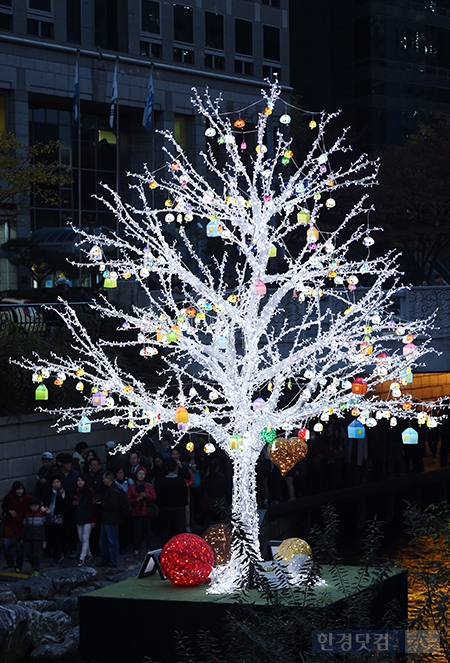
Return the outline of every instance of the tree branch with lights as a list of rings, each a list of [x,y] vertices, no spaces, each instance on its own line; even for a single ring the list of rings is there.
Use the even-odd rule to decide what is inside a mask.
[[[436,424],[426,411],[432,403],[417,403],[403,388],[412,380],[412,370],[430,348],[426,321],[396,321],[389,310],[398,287],[399,272],[392,252],[379,258],[371,256],[372,237],[367,223],[350,233],[349,221],[370,211],[366,193],[347,214],[337,215],[339,190],[351,186],[369,188],[375,184],[378,166],[364,155],[344,165],[337,162],[341,154],[350,152],[345,134],[327,146],[325,129],[334,116],[323,113],[309,125],[314,139],[301,165],[293,153],[289,136],[290,117],[283,111],[280,86],[269,83],[264,91],[254,133],[245,134],[245,119],[234,120],[220,111],[220,101],[194,91],[193,106],[207,123],[206,136],[219,142],[220,160],[211,146],[201,154],[206,177],[190,163],[171,133],[165,131],[167,164],[163,174],[148,171],[132,176],[131,187],[140,204],[132,207],[106,186],[105,205],[116,215],[120,229],[118,235],[81,235],[87,264],[99,269],[109,286],[128,278],[137,281],[148,302],[123,311],[105,299],[91,306],[102,316],[116,321],[124,340],[92,339],[68,304],[59,313],[72,333],[75,356],[23,360],[45,398],[45,381],[53,377],[62,384],[68,376],[77,378],[76,388],[86,394],[84,406],[57,412],[60,429],[88,430],[95,421],[129,427],[131,438],[125,452],[153,427],[177,423],[176,441],[188,431],[204,431],[230,456],[234,469],[232,515],[245,535],[245,542],[233,542],[231,561],[214,570],[209,592],[232,592],[248,583],[250,557],[260,558],[255,467],[263,446],[269,443],[269,454],[284,473],[307,454],[308,425],[319,432],[332,413],[342,416],[352,409],[359,432],[386,416],[393,425],[398,418],[418,417],[421,423]],[[165,384],[154,390],[119,366],[114,354],[119,347],[135,347],[147,363],[158,353],[165,364]],[[206,260],[186,230],[194,219],[210,237],[220,238],[224,249],[218,258]],[[333,213],[340,223],[329,233],[320,229],[322,217]],[[171,286],[174,275],[181,279],[181,295],[175,297]],[[378,386],[388,381],[391,385],[388,399],[379,395]],[[304,235],[300,246],[293,246],[291,237],[301,229]],[[158,280],[160,291],[149,290],[148,279],[151,274]],[[268,146],[268,131],[277,133],[273,153]],[[177,238],[167,232],[169,223],[178,225]],[[364,258],[352,258],[355,245],[362,249]],[[226,277],[232,273],[236,286],[229,290]],[[109,259],[110,247],[116,247],[118,259]],[[276,254],[282,258],[283,269],[277,271]],[[253,154],[246,144],[255,139]]]

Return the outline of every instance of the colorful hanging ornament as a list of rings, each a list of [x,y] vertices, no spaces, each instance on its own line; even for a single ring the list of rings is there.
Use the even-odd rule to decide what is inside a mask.
[[[242,129],[245,125],[246,124],[244,120],[245,119],[239,118],[236,120],[235,120],[233,124],[235,128]]]
[[[367,392],[368,387],[367,382],[361,377],[357,377],[352,383],[352,388],[351,386],[352,393],[360,395],[365,395]]]
[[[255,294],[262,296],[266,294],[267,290],[267,288],[264,282],[260,279],[258,279],[255,283],[253,289]]]
[[[403,443],[409,445],[413,445],[418,444],[418,432],[414,429],[411,427],[409,427],[402,432],[402,439]]]
[[[262,440],[266,443],[271,443],[275,440],[276,436],[276,430],[270,427],[266,427],[261,431],[260,435]]]
[[[252,404],[252,407],[255,412],[261,411],[266,403],[266,402],[263,398],[259,397],[255,399]]]
[[[35,400],[39,400],[46,401],[48,400],[48,390],[46,386],[42,383],[41,383],[36,387],[35,394]]]
[[[183,406],[179,406],[175,412],[174,419],[177,426],[178,430],[184,430],[187,425],[189,417],[187,409]]]
[[[361,421],[357,419],[350,423],[347,428],[348,436],[351,439],[363,439],[365,436],[365,428]]]
[[[290,438],[276,438],[273,443],[269,445],[268,452],[271,459],[279,468],[283,476],[287,474],[295,465],[306,457],[308,450],[307,443],[297,437],[292,437]]]
[[[99,391],[97,391],[92,394],[91,400],[92,406],[96,407],[103,406],[106,404],[106,396],[103,392]]]
[[[77,429],[79,433],[84,433],[82,434],[90,433],[91,431],[91,423],[87,416],[82,416],[79,421]]]
[[[242,435],[236,434],[234,434],[230,436],[229,441],[229,449],[235,451],[233,450],[238,450],[242,448],[243,444],[243,439]]]
[[[289,125],[291,122],[291,116],[287,114],[283,114],[280,118],[280,123],[284,125]]]

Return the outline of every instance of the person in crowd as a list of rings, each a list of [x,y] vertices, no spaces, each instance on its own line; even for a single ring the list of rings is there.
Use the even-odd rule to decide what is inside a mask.
[[[147,458],[155,458],[156,454],[156,447],[154,439],[155,435],[155,431],[149,431],[142,439],[141,445],[142,447],[142,454]]]
[[[98,456],[98,455],[95,450],[91,449],[89,449],[86,455],[86,456],[83,468],[83,473],[86,474],[89,472],[90,462],[93,458],[95,458],[99,459],[101,465],[101,461]]]
[[[87,443],[81,440],[76,446],[75,450],[72,456],[73,462],[73,468],[79,472],[83,472],[84,466],[89,448]]]
[[[203,480],[202,484],[203,490],[207,497],[205,513],[203,524],[205,529],[213,524],[221,521],[220,515],[217,511],[230,504],[230,491],[228,482],[226,478],[220,471],[219,461],[213,458],[209,464],[207,473]]]
[[[121,518],[121,521],[119,525],[119,552],[124,552],[132,540],[132,526],[131,517],[127,518]],[[115,482],[118,487],[127,495],[129,489],[135,482],[129,477],[126,478],[122,463],[115,467]]]
[[[96,527],[96,515],[95,502],[96,498],[93,489],[89,487],[86,476],[80,473],[76,481],[77,487],[73,499],[74,514],[78,538],[81,545],[81,549],[78,562],[78,566],[82,566],[91,560],[92,556],[90,548],[90,539],[91,531]]]
[[[106,460],[105,464],[106,470],[114,472],[116,466],[121,455],[113,453],[113,452],[117,445],[114,441],[110,440],[105,443],[105,448]]]
[[[77,479],[80,473],[73,468],[73,460],[70,454],[65,454],[62,460],[62,466],[61,470],[55,474],[60,478],[62,486],[66,494],[66,499],[65,503],[66,507],[65,522],[65,542],[67,545],[70,558],[76,559],[77,535],[75,517],[73,506],[73,499],[77,486]]]
[[[161,445],[160,452],[163,457],[164,461],[167,461],[170,457],[171,448],[173,443],[173,439],[170,433],[166,432],[161,436],[160,443]]]
[[[63,463],[65,457],[67,457],[67,453],[61,452],[56,455],[55,462],[55,474],[58,470],[62,471]]]
[[[168,474],[158,484],[158,501],[161,511],[161,544],[162,546],[174,535],[185,532],[185,508],[188,502],[188,491],[185,480],[178,476],[178,468],[177,463],[174,458],[168,458],[167,465]]]
[[[114,568],[118,567],[119,541],[119,536],[118,529],[120,522],[120,509],[121,501],[120,488],[114,483],[114,474],[111,472],[105,472],[102,481],[103,485],[100,495],[101,521],[100,532],[100,553],[101,559],[100,566],[106,566]]]
[[[40,499],[41,502],[45,502],[45,498],[48,497],[51,491],[51,480],[55,472],[55,467],[53,453],[46,451],[41,456],[42,465],[39,469],[33,494]]]
[[[136,474],[139,467],[144,467],[147,471],[151,468],[153,463],[152,459],[141,458],[141,454],[138,450],[134,449],[128,454],[128,458],[124,465],[125,475],[135,480]]]
[[[87,478],[87,481],[90,488],[92,488],[97,498],[99,496],[103,485],[102,481],[104,472],[100,459],[95,455],[91,460],[89,464],[88,471],[83,473]]]
[[[96,500],[95,501],[95,521],[98,525],[91,531],[91,550],[93,555],[96,556],[100,553],[100,529],[101,521],[100,496],[103,486],[103,482],[104,470],[99,459],[96,455],[91,458],[88,468],[88,472],[84,473],[86,477],[88,485],[94,492]]]
[[[155,456],[154,461],[153,474],[153,478],[152,480],[156,491],[158,482],[166,476],[167,472],[166,463],[164,459],[162,454],[158,452]]]
[[[148,551],[151,547],[151,524],[149,507],[151,502],[156,502],[156,494],[152,484],[146,481],[147,469],[141,466],[136,473],[136,481],[128,490],[128,497],[131,507],[131,515],[133,538],[134,556],[139,558],[142,542],[144,541]]]
[[[41,550],[42,544],[45,538],[45,526],[46,510],[39,498],[32,496],[29,503],[28,509],[25,514],[22,530],[22,538],[26,556],[31,566],[33,576],[38,576],[40,572]]]
[[[4,516],[4,523],[3,546],[5,556],[6,564],[4,568],[14,568],[17,573],[21,572],[23,564],[24,550],[21,533],[24,518],[31,500],[32,496],[27,493],[24,484],[20,481],[14,481],[10,490],[3,499],[2,505],[2,509]]]
[[[56,280],[55,285],[56,287],[51,289],[48,294],[46,301],[50,303],[57,303],[59,299],[61,299],[67,302],[79,301],[77,295],[71,289],[72,283],[66,277],[60,277]]]
[[[60,478],[56,475],[52,481],[52,488],[48,503],[43,503],[48,508],[45,526],[45,536],[48,546],[53,550],[53,557],[52,566],[58,566],[64,558],[63,549],[64,544],[66,507],[65,503],[66,495]]]

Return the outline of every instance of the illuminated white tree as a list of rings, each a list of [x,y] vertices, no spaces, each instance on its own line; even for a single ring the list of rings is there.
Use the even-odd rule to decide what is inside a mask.
[[[78,359],[55,357],[50,361],[23,361],[23,365],[33,370],[35,381],[72,376],[98,393],[96,406],[88,396],[84,407],[58,411],[60,430],[76,427],[81,417],[130,428],[131,440],[126,450],[154,425],[162,425],[188,417],[175,437],[187,430],[204,431],[230,456],[234,469],[232,515],[245,534],[245,543],[234,543],[231,562],[215,571],[210,591],[230,591],[246,583],[249,571],[249,552],[260,557],[255,468],[259,454],[273,430],[280,437],[289,437],[314,419],[319,428],[331,413],[342,416],[347,408],[358,407],[360,421],[372,427],[380,417],[427,417],[403,390],[417,361],[430,348],[423,321],[394,322],[389,310],[398,275],[393,253],[379,259],[370,255],[371,238],[366,220],[369,209],[366,194],[347,214],[341,214],[340,227],[326,233],[320,230],[320,216],[333,215],[336,191],[350,186],[371,187],[376,181],[377,164],[362,156],[344,166],[338,164],[339,153],[348,152],[344,134],[327,146],[325,128],[334,116],[323,113],[310,122],[313,143],[300,166],[292,153],[289,135],[289,122],[277,83],[264,90],[254,133],[244,134],[241,125],[220,112],[220,101],[194,93],[193,105],[209,124],[205,134],[220,143],[222,166],[211,147],[203,155],[206,177],[193,167],[171,134],[165,131],[167,166],[162,172],[133,175],[133,188],[141,203],[133,208],[108,189],[106,204],[117,217],[121,231],[115,237],[83,235],[87,264],[97,266],[110,281],[134,278],[148,297],[148,305],[122,311],[106,300],[93,306],[102,316],[116,320],[124,340],[92,339],[69,305],[60,315],[72,333]],[[116,345],[136,346],[151,373],[152,356],[159,353],[166,364],[167,384],[154,391],[110,359]],[[188,236],[185,224],[193,220],[223,242],[223,254],[206,260]],[[352,393],[352,381],[362,376],[369,387],[365,396]],[[393,383],[389,399],[379,396],[375,386],[386,381]],[[355,243],[363,250],[364,259],[352,260],[347,254]],[[171,280],[177,274],[183,285],[182,296],[173,294]],[[362,213],[363,225],[349,233],[349,221]],[[159,281],[160,290],[155,294],[147,284],[150,273]],[[274,153],[267,149],[269,128],[276,134]],[[165,231],[171,222],[178,224],[178,240]],[[231,268],[237,282],[231,291],[226,280]],[[277,251],[285,266],[278,272],[273,257]],[[109,247],[116,247],[118,259],[106,259]],[[167,386],[170,378],[178,383],[178,395]],[[362,287],[359,281],[372,276],[371,287]],[[256,150],[248,155],[251,136],[255,138]],[[152,197],[162,200],[159,207],[151,204]],[[292,247],[292,232],[296,231],[297,245]]]

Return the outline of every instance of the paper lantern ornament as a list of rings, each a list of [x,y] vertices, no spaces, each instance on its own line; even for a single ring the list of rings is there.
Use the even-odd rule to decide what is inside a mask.
[[[418,444],[418,432],[414,429],[410,427],[409,427],[402,432],[402,439],[403,443],[409,445],[413,445]]]
[[[305,428],[302,428],[298,430],[298,437],[302,440],[306,442],[308,441],[310,437],[310,433],[309,429]]]
[[[365,436],[365,428],[363,424],[358,420],[354,420],[356,421],[351,422],[347,428],[348,434],[349,439],[363,439]]]
[[[352,393],[360,395],[365,395],[367,392],[368,387],[366,382],[363,378],[359,377],[352,382]]]
[[[78,432],[81,433],[90,433],[91,431],[91,423],[87,416],[82,416],[78,423]]]
[[[206,228],[206,232],[208,237],[218,237],[222,235],[223,231],[223,226],[217,219],[213,219],[207,224]]]
[[[203,537],[207,543],[211,546],[214,554],[214,565],[216,566],[227,563],[231,557],[231,544],[232,534],[230,525],[220,523],[210,527],[203,533]]]
[[[262,280],[259,279],[255,282],[254,287],[254,293],[261,296],[265,295],[267,291],[267,288],[265,284]]]
[[[230,450],[237,450],[242,448],[243,442],[243,438],[240,434],[235,434],[229,437],[229,446]]]
[[[91,398],[92,406],[98,407],[103,406],[106,404],[106,396],[103,392],[99,391],[98,391],[93,394]]]
[[[46,386],[42,383],[41,383],[36,387],[35,394],[35,400],[43,400],[47,401],[48,399],[48,390]]]
[[[301,209],[297,214],[297,222],[300,224],[305,225],[309,225],[310,221],[310,212],[306,209]]]
[[[297,437],[290,438],[276,438],[272,444],[268,447],[268,452],[271,459],[279,468],[283,476],[287,474],[295,465],[306,457],[308,450],[307,443]]]
[[[255,412],[262,410],[266,402],[263,398],[259,397],[260,398],[255,399],[252,404],[252,407]]]
[[[175,423],[176,423],[179,430],[183,430],[186,426],[188,422],[189,417],[188,412],[186,408],[182,406],[179,406],[176,411],[174,417]]]
[[[166,543],[162,550],[160,558],[161,567],[164,574],[170,581],[177,585],[184,586],[195,586],[207,580],[213,568],[215,560],[214,552],[210,544],[198,535],[190,533],[183,533],[175,536]]]

